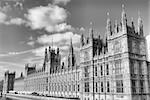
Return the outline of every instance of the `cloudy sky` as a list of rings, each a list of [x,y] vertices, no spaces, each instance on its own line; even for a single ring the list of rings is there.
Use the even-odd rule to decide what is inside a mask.
[[[62,61],[65,61],[66,57],[68,53],[68,47],[70,42],[70,38],[72,38],[75,51],[78,57],[79,46],[80,34],[84,32],[84,35],[88,35],[88,31],[90,26],[90,22],[93,22],[94,31],[95,37],[97,34],[101,34],[102,38],[105,34],[106,18],[106,13],[110,11],[110,16],[113,24],[116,19],[117,19],[119,23],[121,16],[121,4],[125,4],[128,20],[128,24],[131,24],[131,19],[133,16],[136,25],[137,25],[138,11],[141,11],[141,16],[144,21],[144,29],[145,35],[148,35],[148,22],[149,14],[148,6],[149,8],[148,1],[150,0],[0,0],[0,79],[2,79],[6,70],[16,71],[17,77],[24,69],[24,65],[27,63],[37,64],[39,68],[43,62],[44,50],[48,45],[52,45],[53,40],[53,48],[60,47],[62,57]]]

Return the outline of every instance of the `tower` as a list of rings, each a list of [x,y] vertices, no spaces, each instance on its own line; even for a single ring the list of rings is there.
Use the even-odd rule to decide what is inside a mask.
[[[11,73],[8,72],[10,71],[6,71],[5,74],[4,78],[4,82],[3,93],[8,93],[9,91],[13,91],[14,87],[15,76],[15,72]]]
[[[149,87],[148,80],[149,80],[147,76],[149,76],[148,70],[148,66],[146,60],[146,54],[145,39],[143,35],[143,25],[141,17],[139,15],[138,22],[138,31],[135,30],[135,28],[133,20],[132,19],[131,26],[127,24],[127,18],[124,5],[122,5],[121,20],[119,25],[118,22],[119,21],[115,21],[114,29],[112,29],[109,14],[108,12],[107,14],[106,36],[105,41],[101,42],[100,35],[97,39],[93,35],[93,28],[90,32],[89,38],[89,42],[88,43],[84,42],[80,49],[80,67],[82,71],[82,77],[81,81],[82,89],[81,95],[82,94],[81,100],[89,100],[87,99],[94,100],[109,100],[149,100]],[[82,44],[83,39],[86,39],[82,36],[81,35]],[[100,87],[98,93],[98,87]],[[101,52],[98,51],[103,51]]]
[[[72,42],[72,38],[70,41],[69,53],[68,58],[68,69],[73,69],[75,66],[75,57],[74,50]]]
[[[125,33],[127,32],[127,18],[125,10],[125,6],[123,5],[122,4],[122,9],[121,20],[122,28],[122,32]]]
[[[109,65],[116,71],[112,71],[112,89],[114,92],[114,98],[118,99],[115,96],[115,95],[120,94],[124,95],[123,96],[122,100],[149,100],[148,78],[144,76],[146,76],[148,75],[147,71],[146,56],[145,38],[143,36],[143,26],[141,17],[139,15],[138,22],[138,30],[136,33],[133,20],[132,20],[131,25],[130,27],[127,23],[127,18],[124,5],[122,6],[121,23],[121,30],[119,31],[114,31],[114,32],[110,37],[109,35],[108,44],[108,52],[111,57],[109,60]],[[127,98],[128,99],[123,99],[123,98]]]
[[[107,12],[107,19],[106,32],[107,36],[112,35],[112,29],[111,22],[109,14],[109,12]]]

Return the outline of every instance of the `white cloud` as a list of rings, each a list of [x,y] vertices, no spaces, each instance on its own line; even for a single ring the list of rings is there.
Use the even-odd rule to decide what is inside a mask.
[[[67,3],[71,1],[72,0],[53,0],[53,3],[56,4],[62,4],[66,5]]]
[[[22,51],[16,52],[9,52],[5,54],[0,54],[0,57],[5,57],[9,56],[18,55],[24,54],[32,52],[32,48],[31,50]]]
[[[36,55],[35,56],[45,57],[44,56],[46,46],[42,46],[44,47],[40,47],[36,49],[32,50],[32,53]]]
[[[34,46],[35,42],[33,41],[29,41],[27,44],[31,46]]]
[[[1,24],[10,25],[20,25],[28,23],[27,22],[21,18],[9,18],[4,12],[0,11],[0,22]]]
[[[39,37],[38,36],[37,42],[41,44],[51,44],[53,41],[53,43],[57,43],[62,41],[65,40],[69,42],[72,37],[72,42],[75,43],[81,42],[80,41],[80,35],[76,34],[74,34],[71,32],[67,32],[65,33],[61,33],[63,34],[59,33],[51,35],[43,35]]]
[[[65,31],[66,29],[70,29],[71,27],[71,26],[66,24],[65,22],[67,18],[67,11],[63,8],[60,7],[56,5],[54,5],[48,4],[50,5],[46,6],[35,7],[28,10],[28,14],[25,15],[29,22],[28,25],[29,26],[34,30],[39,29],[44,29],[49,32],[56,32]]]
[[[7,17],[7,15],[5,13],[1,12],[0,13],[0,23],[4,23],[6,21]]]
[[[6,25],[19,25],[26,24],[26,21],[20,18],[14,18],[10,19],[10,20],[5,22]]]

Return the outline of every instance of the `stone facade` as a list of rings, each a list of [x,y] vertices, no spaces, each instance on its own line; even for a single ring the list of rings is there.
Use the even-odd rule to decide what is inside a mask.
[[[16,78],[14,82],[14,91],[16,91],[18,93],[23,93],[24,91],[24,77],[22,73],[21,73],[20,77]]]
[[[10,73],[8,72],[10,71],[6,71],[5,73],[3,87],[3,93],[8,93],[9,91],[13,91],[14,89],[15,73],[16,72]]]
[[[59,47],[56,51],[50,47],[45,49],[45,56],[43,65],[41,69],[36,69],[36,65],[31,67],[28,63],[25,67],[24,91],[29,93],[36,92],[40,94],[46,95],[54,97],[73,98],[78,98],[82,100],[150,100],[150,79],[149,75],[150,71],[150,64],[147,60],[146,48],[146,44],[144,35],[143,30],[143,23],[139,14],[138,21],[137,32],[132,19],[131,25],[128,25],[127,18],[124,6],[122,6],[121,21],[119,24],[116,20],[115,23],[114,28],[112,27],[110,18],[109,17],[109,13],[107,13],[108,18],[107,19],[105,38],[101,40],[100,34],[98,37],[94,37],[94,29],[91,27],[89,31],[89,37],[85,37],[82,33],[80,44],[80,64],[81,65],[77,66],[73,45],[71,39],[70,46],[68,56],[68,63],[66,66],[63,61],[61,65],[61,56],[59,52]]]
[[[146,60],[146,49],[145,38],[143,35],[143,25],[141,17],[139,15],[138,22],[138,31],[135,31],[135,28],[133,20],[130,27],[127,23],[127,19],[125,10],[123,5],[122,9],[121,20],[120,24],[118,24],[116,20],[115,23],[114,28],[112,28],[111,23],[109,16],[109,13],[107,13],[108,16],[106,30],[106,39],[104,40],[101,39],[99,35],[98,38],[93,37],[94,33],[94,32],[93,28],[90,29],[89,36],[88,38],[85,38],[82,34],[81,39],[81,47],[80,54],[81,54],[80,58],[81,60],[80,67],[82,70],[82,80],[81,84],[82,89],[81,94],[82,95],[81,100],[148,100],[150,99],[150,95],[149,86],[150,88],[149,79],[149,68],[148,64]]]
[[[80,74],[79,67],[76,65],[74,51],[72,43],[72,39],[71,41],[69,50],[68,59],[68,64],[66,67],[63,62],[62,65],[57,68],[58,69],[54,69],[52,68],[54,67],[50,66],[49,79],[49,95],[52,96],[60,97],[73,98],[77,98],[79,97],[80,85],[80,80],[79,82]]]
[[[1,80],[0,83],[0,94],[3,90],[3,82],[5,81]]]
[[[36,93],[42,94],[46,94],[48,91],[48,73],[46,72],[45,71],[43,68],[38,70],[36,70],[36,66],[32,67],[31,67],[27,64],[25,68],[25,72],[24,85],[24,91],[27,93],[38,92]]]
[[[38,70],[36,70],[36,66],[31,67],[29,64],[26,65],[25,70],[25,80],[24,78],[25,86],[25,90],[27,93],[36,92],[40,94],[52,96],[58,97],[75,98],[79,98],[80,84],[80,71],[79,66],[76,65],[75,57],[74,52],[73,46],[72,44],[72,40],[71,40],[68,57],[68,65],[64,65],[64,63],[63,61],[61,65],[61,56],[59,53],[59,48],[55,51],[54,49],[50,47],[45,49],[45,56],[43,65],[42,69]]]

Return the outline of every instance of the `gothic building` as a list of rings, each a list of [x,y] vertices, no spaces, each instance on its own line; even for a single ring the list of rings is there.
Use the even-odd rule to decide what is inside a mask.
[[[81,100],[149,100],[150,98],[149,68],[146,58],[145,36],[144,38],[143,33],[143,24],[140,15],[138,17],[138,21],[137,32],[135,29],[134,22],[132,21],[130,26],[127,22],[127,18],[124,6],[122,6],[121,21],[119,24],[116,20],[114,27],[112,27],[110,18],[109,17],[109,13],[107,13],[108,19],[107,17],[106,33],[106,37],[103,41],[99,35],[96,39],[94,36],[94,32],[93,28],[90,29],[89,36],[90,37],[86,38],[82,35],[81,38],[80,61],[80,67],[82,71],[81,88],[82,86],[81,95]]]
[[[17,91],[19,93],[23,93],[24,91],[24,77],[22,72],[20,76],[21,77],[15,78],[14,85],[14,91]]]
[[[3,85],[3,93],[5,94],[9,92],[9,91],[13,91],[14,89],[15,73],[16,72],[10,73],[8,72],[10,71],[6,71],[5,73]]]
[[[25,69],[24,85],[24,89],[25,93],[29,94],[27,93],[37,92],[39,94],[44,95],[45,93],[45,96],[48,92],[48,74],[45,69],[44,66],[40,69],[36,69],[36,65],[32,66],[28,64],[26,64]]]
[[[24,87],[24,91],[27,93],[37,92],[38,94],[51,96],[52,97],[74,98],[82,100],[150,100],[150,79],[149,75],[150,71],[150,64],[147,60],[146,48],[146,44],[144,35],[142,18],[138,15],[138,20],[137,31],[132,19],[130,26],[128,21],[124,6],[122,6],[121,20],[118,24],[117,20],[116,20],[113,28],[112,23],[110,19],[109,13],[107,13],[107,20],[105,37],[103,40],[100,35],[97,37],[94,36],[94,29],[91,27],[89,31],[89,36],[85,37],[82,33],[80,44],[80,57],[76,58],[75,55],[72,40],[70,42],[69,52],[67,57],[67,65],[65,65],[63,61],[61,64],[61,57],[59,47],[56,51],[50,47],[45,49],[44,63],[41,69],[37,69],[36,66],[32,66],[28,64],[25,67]],[[9,86],[7,80],[8,82],[8,73],[5,73],[4,87]],[[80,59],[80,64],[81,65],[77,66],[76,59]],[[7,89],[7,91],[11,89]]]
[[[60,52],[58,47],[56,51],[54,49],[50,47],[45,49],[45,54],[44,61],[42,69],[37,70],[36,67],[37,66],[29,66],[29,64],[26,65],[25,69],[25,73],[24,84],[26,93],[29,93],[36,92],[39,94],[58,97],[74,98],[78,98],[79,96],[80,85],[79,80],[79,68],[80,67],[76,66],[75,60],[75,56],[73,47],[72,40],[71,40],[68,57],[68,65],[65,66],[64,62],[63,61],[61,65],[61,56],[59,52]]]
[[[49,96],[59,97],[72,98],[79,98],[80,84],[79,80],[80,74],[79,68],[80,67],[76,66],[75,59],[74,48],[73,50],[72,39],[70,45],[69,49],[68,60],[68,65],[65,66],[64,63],[64,61],[60,67],[60,65],[56,66],[49,64],[47,65],[51,65],[50,67],[50,71],[48,75],[48,80],[49,92]],[[57,70],[53,70],[54,66],[56,69]],[[51,61],[47,61],[50,63],[51,63]]]

